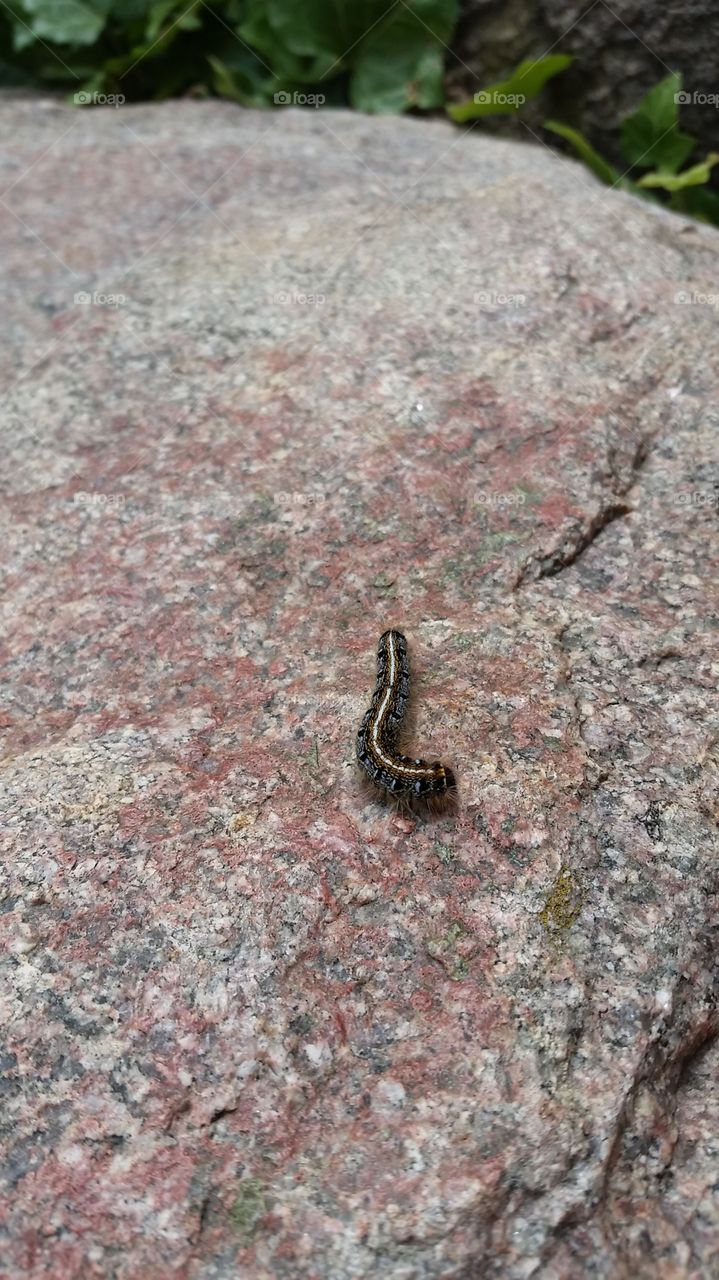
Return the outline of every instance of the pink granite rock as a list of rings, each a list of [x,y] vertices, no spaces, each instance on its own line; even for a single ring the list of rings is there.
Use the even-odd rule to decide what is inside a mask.
[[[716,233],[605,189],[548,151],[455,133],[445,124],[314,111],[261,114],[208,102],[78,112],[52,101],[5,100],[0,221],[4,262],[5,376],[3,818],[2,1280],[237,1280],[412,1280],[716,1276],[719,1263],[716,1072],[717,490]],[[453,762],[459,778],[459,809],[434,821],[408,820],[369,801],[356,780],[352,742],[373,685],[377,637],[389,625],[407,631],[416,670],[416,750]]]

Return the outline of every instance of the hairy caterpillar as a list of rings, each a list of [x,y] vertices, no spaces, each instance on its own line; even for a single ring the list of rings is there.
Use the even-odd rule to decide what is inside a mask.
[[[410,671],[407,643],[403,634],[396,630],[388,630],[380,637],[377,659],[377,681],[370,706],[363,719],[357,737],[357,759],[366,776],[385,793],[406,804],[448,798],[457,789],[453,770],[435,761],[431,763],[403,755],[399,749],[400,730],[407,711],[410,693]]]

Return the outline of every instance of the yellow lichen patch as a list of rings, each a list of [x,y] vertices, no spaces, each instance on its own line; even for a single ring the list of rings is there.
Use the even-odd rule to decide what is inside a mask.
[[[92,822],[115,815],[121,806],[128,803],[133,797],[134,789],[131,777],[116,774],[112,774],[103,779],[98,779],[98,790],[91,790],[88,785],[85,803],[59,801],[63,822],[84,821]],[[85,780],[81,778],[78,781],[78,786]]]
[[[232,815],[228,824],[230,832],[239,832],[249,827],[253,826],[256,822],[256,817],[252,814],[239,812]]]
[[[539,918],[550,937],[556,941],[563,938],[579,916],[583,905],[583,892],[580,885],[570,867],[562,866],[556,879],[539,914]]]

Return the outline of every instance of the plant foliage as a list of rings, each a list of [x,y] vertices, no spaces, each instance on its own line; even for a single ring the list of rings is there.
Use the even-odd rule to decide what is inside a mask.
[[[163,98],[185,92],[216,92],[249,105],[268,106],[275,102],[320,100],[350,105],[367,112],[397,112],[413,107],[428,109],[442,107],[444,55],[457,19],[457,0],[398,0],[388,7],[387,0],[206,0],[157,0],[148,6],[137,0],[19,0],[11,6],[0,6],[0,27],[7,53],[0,63],[0,85],[42,84],[87,95],[121,93],[128,99]]]

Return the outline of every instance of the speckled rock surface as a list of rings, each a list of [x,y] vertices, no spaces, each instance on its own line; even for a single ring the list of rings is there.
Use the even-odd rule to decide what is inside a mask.
[[[716,956],[717,596],[715,234],[596,186],[584,171],[539,150],[460,134],[441,124],[188,103],[79,113],[53,103],[5,101],[1,225],[4,289],[3,713],[2,1254],[3,1278],[411,1280],[716,1276],[719,1265]],[[408,820],[367,800],[353,771],[353,737],[373,685],[377,637],[390,624],[406,629],[416,666],[416,746],[455,764],[459,809],[432,822]]]

